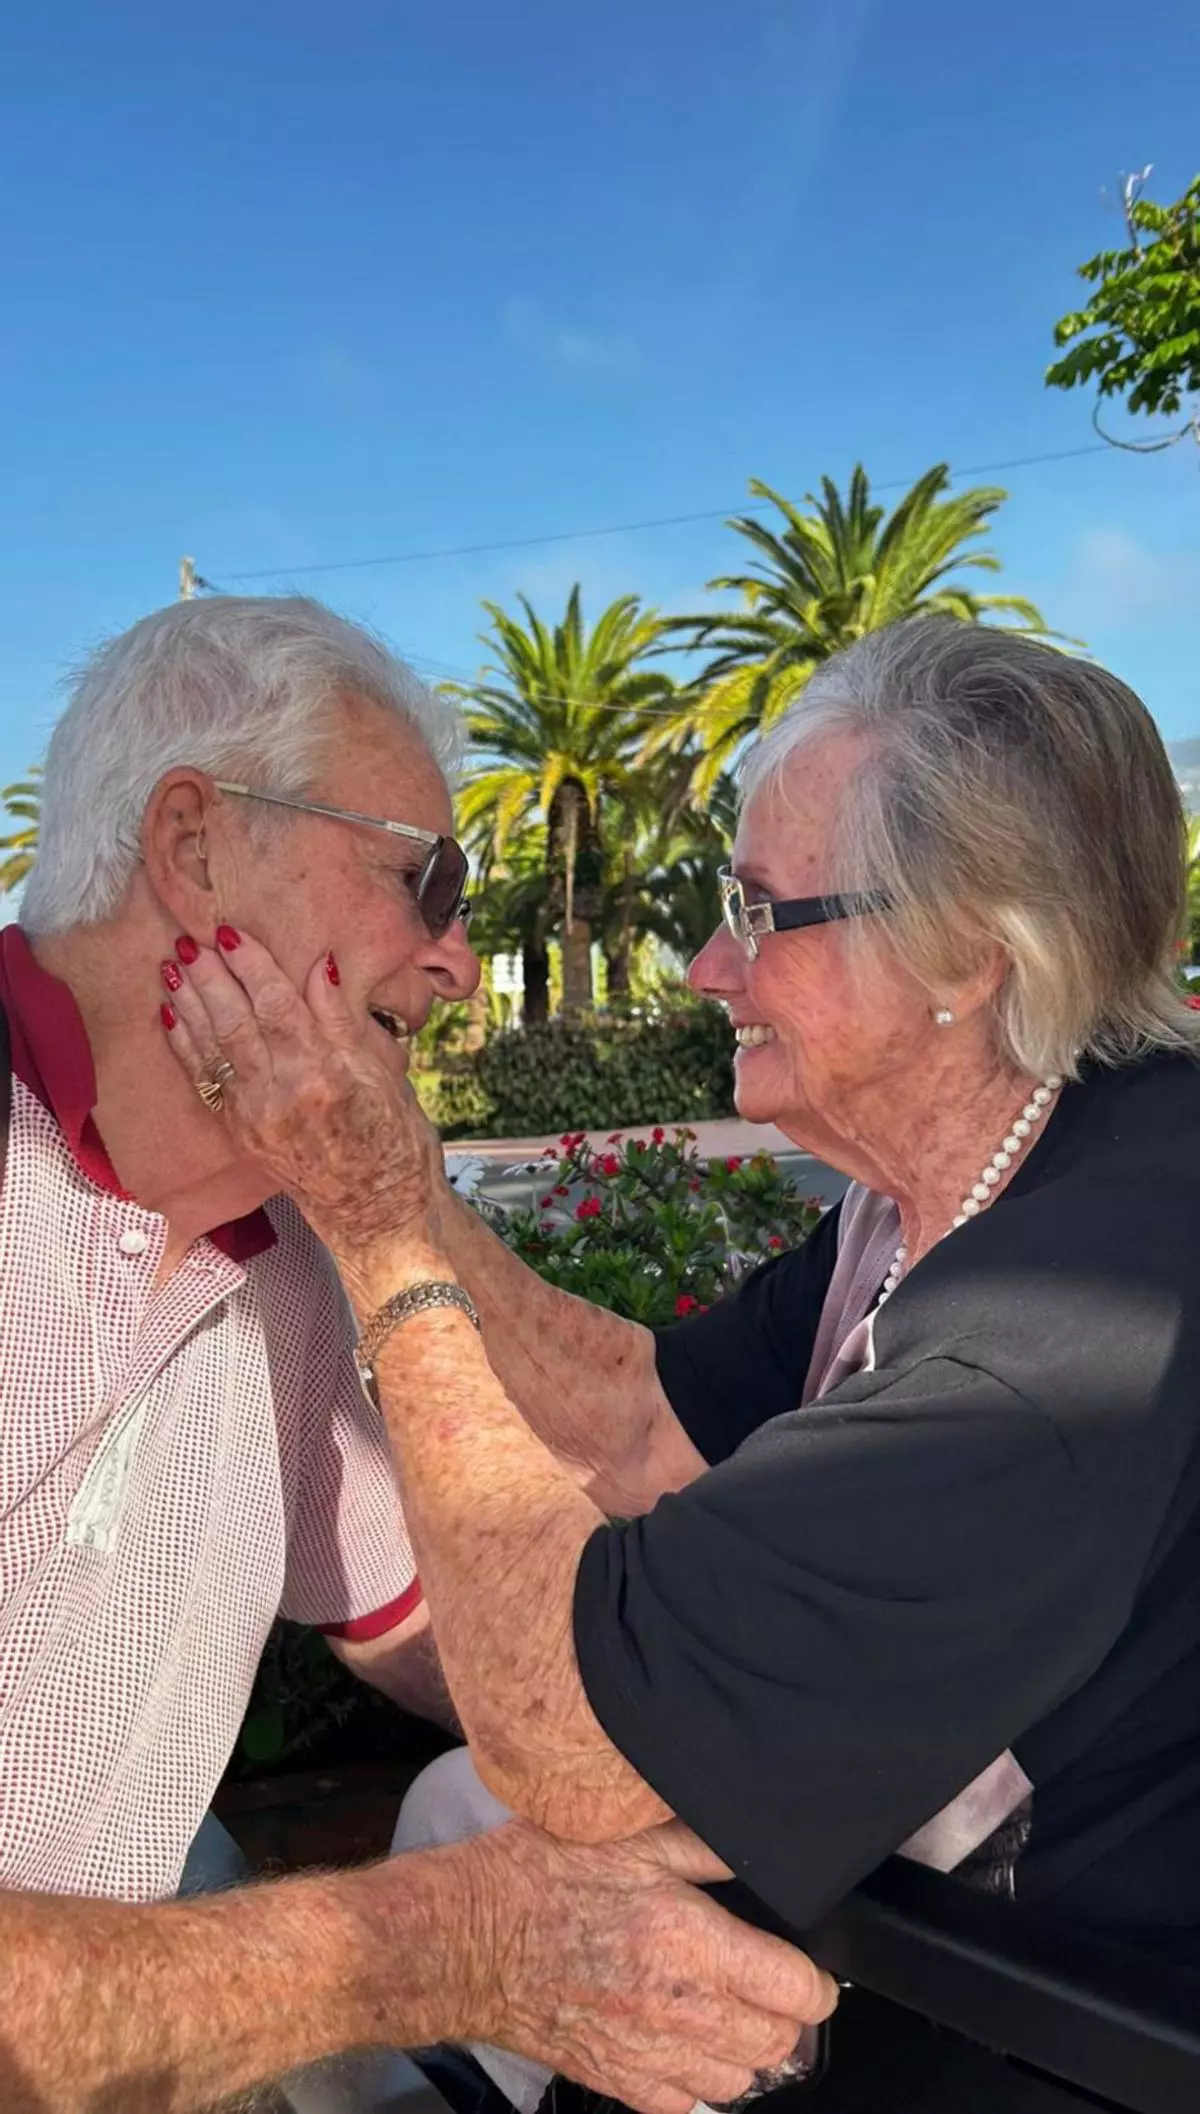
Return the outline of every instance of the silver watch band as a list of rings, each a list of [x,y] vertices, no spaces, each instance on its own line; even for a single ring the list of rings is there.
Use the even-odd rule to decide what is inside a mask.
[[[439,1307],[454,1307],[465,1313],[477,1331],[481,1328],[479,1314],[469,1295],[461,1285],[448,1281],[425,1281],[393,1295],[366,1321],[355,1350],[356,1363],[364,1377],[373,1371],[374,1361],[382,1344],[397,1327],[417,1314]]]

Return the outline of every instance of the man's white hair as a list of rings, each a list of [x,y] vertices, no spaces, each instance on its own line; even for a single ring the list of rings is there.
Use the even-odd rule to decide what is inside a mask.
[[[460,717],[448,699],[429,690],[376,636],[311,599],[219,596],[173,604],[143,619],[89,657],[71,683],[67,707],[55,727],[46,759],[37,855],[23,894],[22,923],[29,931],[47,933],[102,920],[120,903],[138,857],[141,823],[153,788],[168,770],[186,763],[212,774],[250,780],[268,791],[300,796],[310,790],[341,701],[351,694],[397,714],[424,743],[448,779],[459,765],[462,739]]]

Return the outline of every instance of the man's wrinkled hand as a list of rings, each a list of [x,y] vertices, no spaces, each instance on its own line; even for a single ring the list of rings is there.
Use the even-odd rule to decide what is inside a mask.
[[[479,1858],[488,1967],[478,1991],[482,2017],[469,2020],[466,2033],[525,2055],[648,2114],[686,2114],[696,2101],[729,2103],[750,2089],[758,2073],[774,2069],[793,2052],[803,2027],[826,2018],[836,2005],[836,1986],[802,1952],[736,1919],[697,1889],[697,1883],[727,1879],[728,1869],[681,1824],[674,1823],[627,1842],[587,1849],[557,1841],[524,1823],[514,1823],[459,1848]]]

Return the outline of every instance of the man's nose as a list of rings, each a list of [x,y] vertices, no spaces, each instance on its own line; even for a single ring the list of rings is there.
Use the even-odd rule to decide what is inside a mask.
[[[440,939],[430,941],[418,954],[418,964],[431,976],[441,998],[449,1000],[468,999],[478,987],[481,975],[480,959],[471,948],[463,922],[458,918]]]

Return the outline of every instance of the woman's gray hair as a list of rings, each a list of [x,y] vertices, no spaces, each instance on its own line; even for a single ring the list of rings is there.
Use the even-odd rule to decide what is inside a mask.
[[[1000,1053],[1026,1074],[1075,1076],[1083,1059],[1118,1064],[1155,1049],[1200,1048],[1200,1014],[1188,1008],[1173,975],[1187,898],[1187,819],[1162,741],[1147,709],[1127,686],[1096,665],[1021,637],[950,618],[916,618],[863,637],[819,668],[794,704],[748,754],[741,777],[743,802],[770,783],[785,795],[784,774],[798,752],[827,733],[853,731],[866,741],[839,819],[833,889],[884,889],[893,901],[890,913],[850,929],[855,944],[889,944],[932,993],[947,994],[977,968],[988,944],[999,944],[1011,965],[994,1005]]]
[[[69,702],[53,733],[45,764],[37,855],[25,888],[21,922],[32,932],[50,932],[102,920],[120,903],[138,856],[141,824],[153,787],[170,768],[188,763],[213,775],[251,779],[265,790],[295,795],[309,791],[340,702],[351,694],[394,712],[411,726],[449,777],[461,754],[460,718],[449,700],[432,692],[371,633],[311,599],[219,596],[176,603],[143,619],[89,657],[69,686]]]

